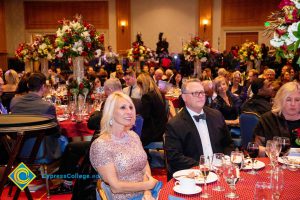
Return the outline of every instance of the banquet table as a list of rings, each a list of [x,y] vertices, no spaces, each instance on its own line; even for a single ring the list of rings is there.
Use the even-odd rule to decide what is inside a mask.
[[[66,120],[62,121],[59,122],[59,124],[61,129],[61,133],[68,138],[70,138],[74,141],[87,141],[91,139],[93,135],[94,131],[87,128],[87,121],[86,119],[79,123],[76,122],[69,119]]]
[[[92,130],[88,129],[87,124],[88,116],[84,116],[82,121],[80,122],[73,121],[69,118],[71,117],[65,118],[63,118],[63,110],[60,108],[62,107],[56,107],[57,111],[57,116],[61,130],[61,133],[68,138],[72,139],[72,141],[88,141],[92,138],[94,131],[95,130]]]
[[[259,170],[257,175],[253,175],[247,174],[247,171],[241,171],[241,176],[243,180],[240,180],[236,185],[236,192],[239,196],[239,199],[254,199],[254,191],[256,182],[269,182],[270,174],[266,173],[270,168],[269,163],[269,158],[259,158],[259,160],[265,163],[265,167]],[[284,172],[284,188],[281,194],[281,199],[289,200],[293,200],[300,199],[300,186],[299,182],[300,178],[300,168],[296,172],[285,169]],[[169,196],[170,195],[181,198],[193,200],[194,199],[203,199],[200,197],[201,193],[191,195],[187,195],[176,193],[173,189],[176,180],[173,178],[164,185],[159,194],[159,200],[168,200]],[[228,184],[224,180],[224,178],[221,178],[221,184],[225,189],[225,191],[219,192],[211,190],[215,185],[216,187],[217,181],[212,183],[208,184],[207,183],[208,193],[212,195],[212,199],[227,199],[224,195],[230,191]],[[203,188],[201,184],[202,190]]]

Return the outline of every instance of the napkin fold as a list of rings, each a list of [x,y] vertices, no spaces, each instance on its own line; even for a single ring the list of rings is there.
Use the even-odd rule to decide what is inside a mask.
[[[163,184],[160,180],[151,191],[153,198],[155,198],[155,200],[158,196],[159,192],[162,187]],[[129,199],[130,200],[142,200],[143,196],[143,194],[136,196]]]
[[[186,200],[183,198],[177,197],[170,195],[168,196],[168,200]]]

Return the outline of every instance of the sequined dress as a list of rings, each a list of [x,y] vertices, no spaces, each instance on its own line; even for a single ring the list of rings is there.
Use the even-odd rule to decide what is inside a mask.
[[[123,138],[119,139],[114,138],[109,140],[104,140],[100,137],[93,142],[91,146],[90,153],[90,159],[92,166],[96,169],[99,167],[112,163],[114,164],[119,180],[127,181],[132,182],[139,182],[143,181],[143,170],[147,163],[147,156],[142,146],[139,136],[135,132],[129,131]],[[137,195],[141,194],[143,192],[133,192],[129,193],[123,193],[113,194],[113,199],[119,200],[123,200],[128,199]]]

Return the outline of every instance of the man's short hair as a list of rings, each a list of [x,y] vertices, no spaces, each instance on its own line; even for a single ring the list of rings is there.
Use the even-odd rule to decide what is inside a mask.
[[[118,91],[122,90],[122,86],[120,80],[116,78],[111,78],[107,79],[104,83],[104,87],[111,89],[113,91]]]
[[[264,83],[265,79],[263,78],[257,78],[256,80],[255,78],[251,84],[251,89],[253,93],[253,94],[257,95],[260,88],[261,89],[264,85]]]
[[[28,87],[29,91],[35,91],[35,92],[39,91],[44,84],[46,84],[46,77],[43,73],[37,72],[36,73],[32,73],[29,78],[28,81]]]
[[[200,80],[195,78],[191,78],[193,79],[189,79],[185,81],[182,85],[181,89],[182,93],[184,93],[188,90],[186,89],[188,84],[189,83],[194,82],[202,84]]]

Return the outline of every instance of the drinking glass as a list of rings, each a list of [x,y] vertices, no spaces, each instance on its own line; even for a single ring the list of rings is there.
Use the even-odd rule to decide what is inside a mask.
[[[271,181],[270,179],[272,190],[272,199],[280,199],[280,196],[284,186],[284,176],[282,168],[276,167],[271,175]]]
[[[71,100],[68,106],[69,113],[71,114],[71,121],[75,121],[74,112],[75,114],[76,107],[75,102],[71,102]]]
[[[272,198],[272,188],[270,183],[266,182],[256,182],[255,187],[254,196],[254,200],[271,200]]]
[[[244,164],[244,155],[242,151],[233,151],[232,150],[230,159],[231,163],[232,163],[236,165],[237,165],[240,170],[243,168]],[[240,180],[242,180],[241,177]]]
[[[290,139],[286,137],[281,137],[280,143],[281,145],[281,150],[280,155],[285,162],[284,163],[282,166],[282,169],[286,169],[288,167],[286,166],[287,160],[287,156],[289,152],[291,146]]]
[[[266,144],[266,146],[265,151],[270,160],[270,163],[272,167],[271,173],[277,165],[278,159],[279,154],[281,150],[281,144],[277,141],[279,140],[268,140]]]
[[[247,147],[247,151],[251,159],[252,163],[252,168],[250,172],[248,172],[248,174],[255,175],[258,173],[254,170],[255,159],[258,155],[259,151],[259,147],[257,143],[253,142],[249,142]]]
[[[213,154],[212,163],[212,169],[214,170],[218,177],[217,184],[218,185],[213,188],[214,191],[222,191],[226,190],[220,185],[220,179],[223,172],[224,156],[224,154],[222,153],[215,153]]]
[[[225,163],[223,169],[223,175],[225,180],[230,187],[231,191],[230,192],[225,194],[225,197],[233,199],[234,198],[239,198],[239,196],[235,193],[236,187],[235,189],[235,185],[239,180],[240,176],[240,172],[238,166],[232,163]]]
[[[199,162],[199,166],[200,172],[204,179],[204,189],[201,195],[202,198],[211,198],[211,196],[208,192],[207,194],[207,178],[209,174],[210,170],[210,160],[209,156],[207,157],[206,158],[203,154],[202,156],[201,154]]]

